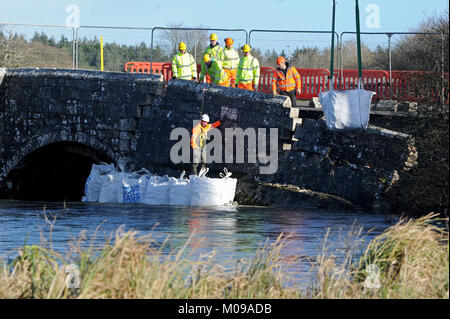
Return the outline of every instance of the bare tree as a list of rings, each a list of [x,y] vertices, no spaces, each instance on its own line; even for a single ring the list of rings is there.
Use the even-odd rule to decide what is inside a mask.
[[[6,67],[13,68],[21,66],[23,62],[24,58],[23,49],[25,41],[23,37],[13,34],[13,30],[4,30],[0,29],[0,67]]]
[[[203,50],[207,44],[208,40],[208,32],[205,30],[175,30],[179,28],[183,28],[183,23],[170,23],[166,25],[169,28],[173,28],[173,30],[163,30],[161,36],[161,45],[167,53],[171,56],[177,54],[178,50],[178,44],[182,42],[186,43],[187,47],[187,51],[192,54],[198,63],[202,57]],[[207,27],[200,25],[195,28],[203,29]]]

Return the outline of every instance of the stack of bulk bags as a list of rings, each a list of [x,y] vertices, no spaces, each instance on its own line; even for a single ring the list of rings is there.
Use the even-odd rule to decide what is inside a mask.
[[[84,195],[82,201],[93,202],[98,202],[102,186],[106,182],[108,178],[108,174],[115,172],[115,168],[113,164],[100,163],[99,165],[93,164],[90,174],[86,181],[85,188],[84,193],[85,191],[85,197]]]
[[[189,206],[191,201],[191,185],[192,185],[190,180],[184,178],[185,172],[184,170],[179,178],[180,179],[170,178],[169,181],[169,205],[176,205]]]
[[[85,190],[86,196],[83,197],[83,201],[106,203],[142,203],[150,205],[207,206],[220,206],[232,204],[234,199],[236,189],[237,179],[229,177],[232,174],[225,169],[220,175],[221,178],[210,178],[205,176],[209,169],[201,169],[199,176],[191,175],[188,179],[184,178],[184,171],[178,179],[173,177],[152,175],[149,171],[143,169],[139,171],[131,173],[123,172],[117,172],[112,164],[101,164],[99,165],[93,165],[90,175],[86,182]]]
[[[145,194],[142,203],[150,205],[169,205],[169,177],[166,175],[162,177],[158,176],[151,176],[148,181]]]

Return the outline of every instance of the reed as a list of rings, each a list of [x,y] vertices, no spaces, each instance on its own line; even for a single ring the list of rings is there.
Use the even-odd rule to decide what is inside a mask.
[[[282,249],[289,237],[281,234],[274,243],[261,245],[252,259],[218,263],[215,258],[215,251],[194,258],[195,246],[190,237],[181,248],[167,252],[170,241],[170,236],[160,245],[150,235],[141,235],[134,231],[124,231],[120,228],[99,247],[94,245],[93,238],[87,245],[84,233],[70,243],[70,250],[64,255],[44,246],[27,245],[20,249],[19,254],[12,262],[2,263],[0,269],[0,298],[137,298],[200,299],[215,298],[220,299],[287,298],[291,299],[304,298],[449,298],[448,232],[435,225],[441,221],[433,214],[414,220],[403,220],[371,241],[360,257],[355,259],[361,238],[361,231],[352,231],[345,246],[348,255],[340,263],[325,246],[314,262],[311,283],[305,288],[292,283],[285,270],[289,262],[282,254]],[[79,288],[72,288],[67,284],[69,264],[74,264],[79,268],[80,282]],[[368,265],[376,265],[379,287],[375,288],[366,284],[372,275],[368,270]]]

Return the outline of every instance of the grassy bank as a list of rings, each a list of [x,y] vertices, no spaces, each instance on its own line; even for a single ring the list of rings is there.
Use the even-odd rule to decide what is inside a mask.
[[[449,298],[449,284],[448,233],[434,225],[437,216],[430,215],[416,220],[404,220],[371,241],[366,250],[356,263],[351,261],[355,248],[350,249],[345,262],[337,265],[335,256],[324,251],[314,262],[309,287],[300,287],[292,284],[286,285],[289,276],[283,270],[288,263],[281,253],[288,236],[280,236],[274,243],[260,247],[252,260],[235,262],[229,265],[215,263],[214,251],[193,261],[190,255],[192,251],[187,249],[189,241],[180,249],[169,255],[162,253],[171,240],[158,245],[149,235],[141,236],[134,232],[119,231],[101,247],[96,249],[93,244],[85,245],[83,235],[71,244],[71,249],[64,255],[43,246],[24,246],[15,260],[0,266],[0,298],[219,298],[223,299],[230,298]],[[67,265],[72,263],[78,267],[81,279],[79,289],[67,288],[68,269]],[[377,272],[373,270],[369,264],[376,265]]]

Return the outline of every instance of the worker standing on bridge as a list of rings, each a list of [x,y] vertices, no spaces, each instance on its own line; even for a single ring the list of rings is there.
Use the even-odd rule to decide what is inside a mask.
[[[224,55],[223,68],[226,73],[227,73],[229,81],[229,85],[235,88],[237,69],[240,59],[238,52],[232,47],[232,46],[234,42],[232,38],[226,38],[225,41]]]
[[[210,35],[210,44],[204,51],[203,55],[208,54],[217,61],[221,63],[223,63],[224,56],[223,49],[219,44],[217,40],[218,39],[217,35],[214,33]],[[202,61],[201,65],[201,69],[204,73],[202,74],[206,74],[206,71],[204,71],[205,65],[203,61]],[[212,83],[212,81],[207,74],[206,78],[206,82],[208,83]]]
[[[274,98],[277,94],[277,85],[279,89],[279,94],[287,96],[291,99],[292,107],[296,107],[296,93],[299,94],[301,93],[301,79],[299,74],[295,67],[290,66],[284,57],[281,56],[277,58],[277,63],[278,67],[274,72],[272,79],[272,91]]]
[[[185,80],[196,80],[197,76],[197,72],[195,60],[191,54],[187,53],[186,49],[187,49],[185,42],[180,42],[178,47],[179,51],[173,58],[172,63],[172,71],[173,75],[172,78],[175,79],[177,78]]]
[[[229,82],[228,78],[227,73],[223,70],[221,62],[218,61],[213,58],[208,54],[205,54],[204,57],[203,61],[205,65],[205,66],[202,70],[198,81],[202,82],[204,78],[205,74],[210,76],[210,78],[212,82],[221,86],[229,86]]]
[[[252,56],[250,52],[251,48],[247,43],[240,49],[244,52],[244,57],[240,59],[239,66],[238,64],[236,82],[238,88],[258,91],[258,88],[260,76],[260,67],[258,59]]]
[[[207,134],[208,131],[219,126],[222,123],[219,121],[217,121],[212,124],[209,124],[209,117],[207,114],[203,114],[200,121],[192,130],[191,142],[191,146],[193,150],[193,160],[192,171],[193,175],[197,175],[197,168],[201,160],[202,168],[206,168],[206,143],[208,139]]]

